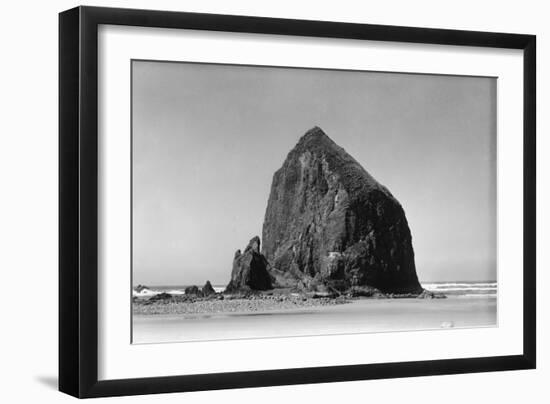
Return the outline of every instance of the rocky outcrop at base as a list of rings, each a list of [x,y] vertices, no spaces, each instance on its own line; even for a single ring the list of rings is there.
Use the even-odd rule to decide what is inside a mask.
[[[260,252],[260,240],[258,236],[254,236],[250,241],[244,251],[237,250],[234,257],[232,270],[231,279],[225,290],[226,293],[231,293],[239,291],[254,290],[265,290],[272,289],[272,284],[271,277],[268,271],[269,264],[264,256]]]
[[[149,290],[149,287],[144,285],[139,284],[139,285],[134,288],[134,291],[138,293]]]
[[[195,285],[191,285],[193,286],[186,287],[184,291],[185,293],[185,295],[189,295],[202,296],[202,293],[200,289]]]
[[[217,294],[216,293],[209,280],[207,280],[201,291],[203,296],[209,296],[215,294]]]
[[[149,301],[152,302],[159,301],[163,301],[168,300],[173,298],[173,295],[170,294],[165,292],[161,292],[163,293],[156,294],[149,298]]]

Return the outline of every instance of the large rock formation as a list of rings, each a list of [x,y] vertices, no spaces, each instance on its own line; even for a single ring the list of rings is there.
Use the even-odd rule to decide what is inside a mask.
[[[274,174],[263,227],[263,254],[273,267],[270,271],[277,285],[288,286],[294,281],[306,286],[319,284],[340,290],[361,286],[373,287],[387,293],[421,293],[423,289],[418,282],[409,227],[402,207],[387,189],[379,183],[353,158],[342,148],[335,143],[317,126],[306,133],[289,153],[281,168]]]
[[[231,279],[225,291],[230,293],[235,291],[256,290],[266,290],[272,288],[271,278],[267,269],[269,264],[264,256],[260,252],[260,240],[258,236],[254,236],[249,243],[243,252],[237,250],[234,257]]]

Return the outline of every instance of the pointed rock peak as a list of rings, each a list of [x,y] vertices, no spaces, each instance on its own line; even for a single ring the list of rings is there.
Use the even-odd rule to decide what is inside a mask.
[[[315,126],[310,129],[304,134],[303,138],[323,137],[328,137],[324,131],[318,126]]]
[[[212,295],[216,293],[215,290],[211,284],[211,283],[208,279],[202,289],[202,292],[203,296],[208,296]]]
[[[308,130],[299,140],[295,148],[299,150],[310,149],[316,149],[321,148],[321,149],[337,147],[336,143],[318,126],[314,126],[314,127]]]
[[[272,289],[272,285],[271,278],[268,272],[268,263],[266,259],[260,252],[260,238],[256,235],[250,241],[242,254],[235,254],[230,282],[226,288],[227,293],[250,290],[265,290]]]
[[[259,236],[254,236],[249,242],[246,248],[245,247],[245,252],[252,250],[256,252],[259,252],[260,250],[260,240]]]
[[[327,135],[320,127],[316,126],[315,126],[310,129],[306,131],[304,135],[300,138],[299,143],[301,143],[307,141],[317,141],[327,139],[329,139]]]

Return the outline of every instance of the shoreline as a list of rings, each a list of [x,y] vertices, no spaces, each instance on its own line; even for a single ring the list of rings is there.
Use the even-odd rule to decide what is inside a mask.
[[[288,308],[284,309],[280,306],[273,306],[270,310],[200,313],[189,313],[139,314],[133,315],[133,343],[150,343],[283,337],[381,332],[454,329],[498,326],[497,315],[497,301],[496,297],[468,298],[453,297],[448,299],[439,299],[431,300],[410,298],[396,299],[383,299],[361,298],[347,300],[345,304],[331,304]]]
[[[352,299],[342,298],[330,298],[326,297],[310,298],[304,296],[274,295],[258,297],[227,297],[223,295],[219,295],[209,298],[183,298],[179,296],[170,298],[162,299],[151,302],[150,299],[133,299],[132,312],[135,315],[170,315],[203,314],[217,314],[252,313],[286,311],[297,309],[320,307],[350,303]]]
[[[350,293],[345,294],[323,293],[312,292],[308,293],[284,289],[277,289],[263,292],[225,293],[211,293],[205,296],[196,294],[173,295],[168,293],[162,293],[149,297],[132,297],[132,314],[137,315],[168,315],[211,314],[254,313],[284,311],[307,308],[312,308],[345,304],[360,300],[437,299],[446,298],[445,295],[427,291],[417,294]]]

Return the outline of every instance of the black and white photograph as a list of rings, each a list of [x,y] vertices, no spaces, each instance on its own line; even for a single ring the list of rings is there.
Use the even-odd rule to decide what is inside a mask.
[[[434,330],[498,326],[497,216],[497,77],[421,74],[137,59],[131,61],[131,254],[132,344]]]
[[[77,399],[108,399],[107,404],[330,404],[353,400],[359,403],[454,404],[545,402],[550,378],[550,295],[544,289],[550,282],[550,114],[550,26],[545,2],[394,0],[381,2],[257,1],[251,0],[149,1],[95,0],[86,5],[69,0],[53,1],[3,2],[2,68],[1,207],[2,328],[1,343],[2,403],[71,404]]]

